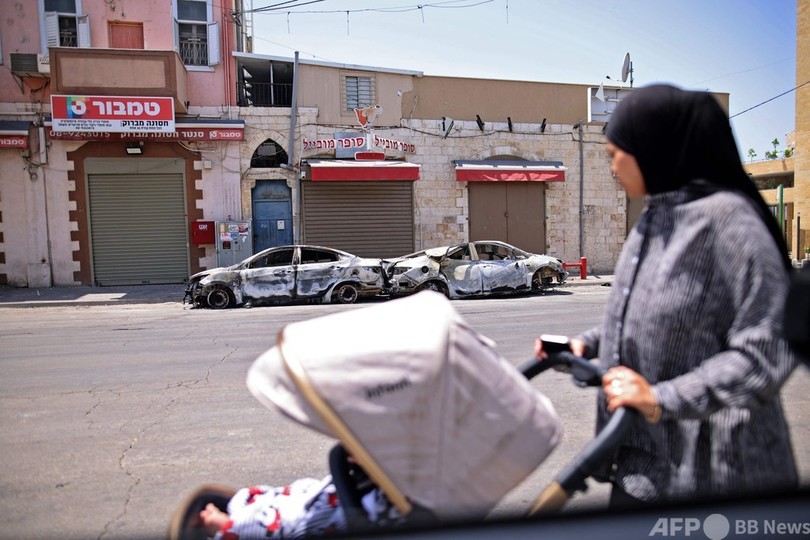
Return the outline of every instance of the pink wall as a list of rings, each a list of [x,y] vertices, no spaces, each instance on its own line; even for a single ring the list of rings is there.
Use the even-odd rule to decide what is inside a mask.
[[[36,89],[34,102],[49,97],[47,88],[39,89],[47,79],[29,78],[21,91],[19,81],[10,72],[10,53],[42,53],[38,5],[37,0],[15,0],[10,9],[3,9],[3,14],[0,18],[0,34],[3,40],[3,64],[0,68],[0,102],[31,103],[32,89]],[[145,49],[174,50],[174,21],[169,0],[147,0],[107,3],[103,0],[82,0],[82,11],[89,16],[92,48],[109,48],[108,23],[114,21],[143,22]],[[212,70],[189,70],[187,80],[188,98],[192,106],[217,106],[235,104],[232,59],[233,40],[231,24],[224,18],[233,2],[226,0],[216,0],[214,4],[215,20],[220,20],[221,38],[221,62]]]

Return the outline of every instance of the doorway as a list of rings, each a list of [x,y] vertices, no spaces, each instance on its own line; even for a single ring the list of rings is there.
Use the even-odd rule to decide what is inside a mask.
[[[546,252],[545,217],[545,187],[543,182],[468,182],[470,229],[470,241],[491,240],[503,241],[529,252],[542,254]]]
[[[255,253],[273,247],[293,244],[291,190],[284,180],[258,180],[252,191],[253,221],[253,247]]]

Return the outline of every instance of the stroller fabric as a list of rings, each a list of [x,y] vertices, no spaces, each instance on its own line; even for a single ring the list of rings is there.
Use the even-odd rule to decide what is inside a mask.
[[[246,378],[249,389],[264,405],[276,408],[303,425],[340,440],[348,449],[346,438],[355,438],[363,447],[357,461],[390,498],[389,480],[408,500],[446,518],[483,515],[539,465],[558,444],[563,430],[550,401],[530,385],[523,375],[496,352],[493,342],[470,328],[442,294],[425,291],[412,296],[292,324],[282,329],[277,345],[255,360]],[[319,398],[315,400],[301,392],[301,375]],[[335,416],[327,415],[312,401],[322,401]]]

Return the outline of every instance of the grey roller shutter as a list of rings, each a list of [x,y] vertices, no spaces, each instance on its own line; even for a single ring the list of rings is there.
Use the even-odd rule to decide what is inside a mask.
[[[144,174],[132,175],[90,174],[88,178],[91,241],[95,283],[99,285],[117,285],[182,283],[188,274],[187,229],[185,218],[184,185],[182,174]]]
[[[303,182],[303,239],[305,243],[336,248],[365,257],[394,257],[414,252],[413,182]]]

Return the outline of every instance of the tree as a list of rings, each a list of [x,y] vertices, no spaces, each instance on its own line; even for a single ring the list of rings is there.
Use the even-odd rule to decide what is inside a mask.
[[[751,161],[753,162],[754,159],[757,155],[754,149],[753,148],[749,148],[747,153],[750,160]]]
[[[773,145],[773,149],[774,150],[765,152],[765,155],[766,159],[777,159],[779,155],[777,148],[779,145],[779,141],[776,137],[771,143]]]

